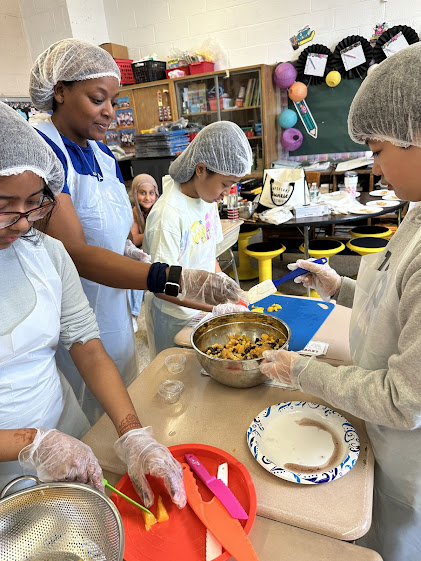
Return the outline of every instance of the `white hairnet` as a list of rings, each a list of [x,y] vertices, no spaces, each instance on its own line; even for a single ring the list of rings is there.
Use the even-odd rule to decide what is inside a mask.
[[[44,110],[51,110],[54,93],[53,89],[58,81],[78,81],[109,76],[115,76],[120,82],[120,70],[111,55],[103,49],[86,41],[71,38],[62,40],[52,45],[39,55],[31,69],[29,90],[32,101],[37,109]]]
[[[52,192],[56,195],[62,190],[65,176],[63,166],[51,148],[33,128],[13,109],[4,103],[0,102],[0,176],[18,175],[26,171],[30,171],[41,177]]]
[[[207,126],[201,130],[191,143],[170,166],[169,173],[174,180],[180,183],[184,183],[190,180],[194,174],[196,165],[203,162],[209,170],[223,175],[241,177],[250,172],[252,161],[252,152],[247,138],[238,125],[229,121],[218,121]]]
[[[411,145],[421,146],[421,105],[420,100],[421,78],[421,43],[417,43],[403,49],[379,64],[365,79],[354,98],[350,108],[348,119],[348,129],[350,137],[357,143],[364,144],[369,139],[379,141],[387,141],[399,147],[407,147]]]

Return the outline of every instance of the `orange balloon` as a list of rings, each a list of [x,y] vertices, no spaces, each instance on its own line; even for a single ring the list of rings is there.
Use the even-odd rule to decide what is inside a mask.
[[[296,81],[292,85],[288,90],[288,95],[291,100],[295,102],[298,102],[304,100],[307,95],[307,87],[304,83]]]

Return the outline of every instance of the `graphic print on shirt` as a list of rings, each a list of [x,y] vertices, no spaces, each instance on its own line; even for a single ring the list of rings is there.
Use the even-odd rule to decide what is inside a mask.
[[[193,224],[190,228],[190,231],[193,243],[197,244],[201,244],[213,238],[214,230],[211,213],[207,212],[205,216],[205,223],[203,224],[202,220],[196,221]]]

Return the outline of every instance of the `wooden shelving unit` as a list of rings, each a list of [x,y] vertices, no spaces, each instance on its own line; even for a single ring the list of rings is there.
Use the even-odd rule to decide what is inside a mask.
[[[171,108],[172,120],[176,120],[181,116],[187,118],[191,122],[197,122],[203,125],[220,120],[230,120],[241,126],[252,126],[256,123],[262,123],[262,134],[249,137],[254,150],[259,150],[259,156],[258,169],[254,169],[248,177],[262,178],[264,168],[269,168],[272,162],[278,158],[277,135],[277,117],[276,95],[272,77],[274,67],[267,65],[255,65],[246,67],[212,72],[204,74],[187,76],[179,78],[125,86],[121,88],[121,94],[129,97],[130,105],[134,110],[135,126],[137,132],[148,129],[166,122],[160,122],[158,115],[158,97],[161,96],[163,103]],[[194,84],[205,84],[206,93],[214,86],[218,92],[220,86],[235,100],[241,85],[246,86],[250,78],[256,79],[256,87],[260,89],[260,104],[256,105],[221,109],[217,97],[217,109],[198,112],[187,112],[183,110],[182,97],[182,90]]]

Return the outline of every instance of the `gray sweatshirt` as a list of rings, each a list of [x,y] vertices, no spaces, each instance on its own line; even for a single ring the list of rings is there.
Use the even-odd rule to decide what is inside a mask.
[[[303,391],[322,398],[335,408],[341,409],[369,422],[398,429],[412,429],[421,427],[421,245],[420,241],[406,258],[402,259],[402,254],[421,226],[421,204],[409,212],[386,248],[391,252],[389,271],[396,271],[396,288],[400,299],[397,314],[399,325],[399,335],[397,343],[400,352],[389,357],[388,368],[371,371],[357,366],[342,366],[336,367],[301,356],[294,365],[292,378],[298,382]],[[339,292],[336,296],[337,303],[351,308],[354,297],[355,283],[352,279],[344,278]],[[373,327],[380,338],[388,327],[378,320]]]
[[[68,350],[76,342],[84,343],[93,338],[100,338],[99,331],[95,316],[89,304],[81,285],[78,273],[70,257],[61,242],[46,235],[38,234],[40,241],[44,246],[62,282],[62,297],[60,327],[60,340]],[[0,335],[7,335],[30,314],[36,304],[36,296],[32,286],[20,264],[12,243],[8,248],[0,250],[0,285],[1,289],[0,298]],[[32,244],[28,239],[25,243]]]

